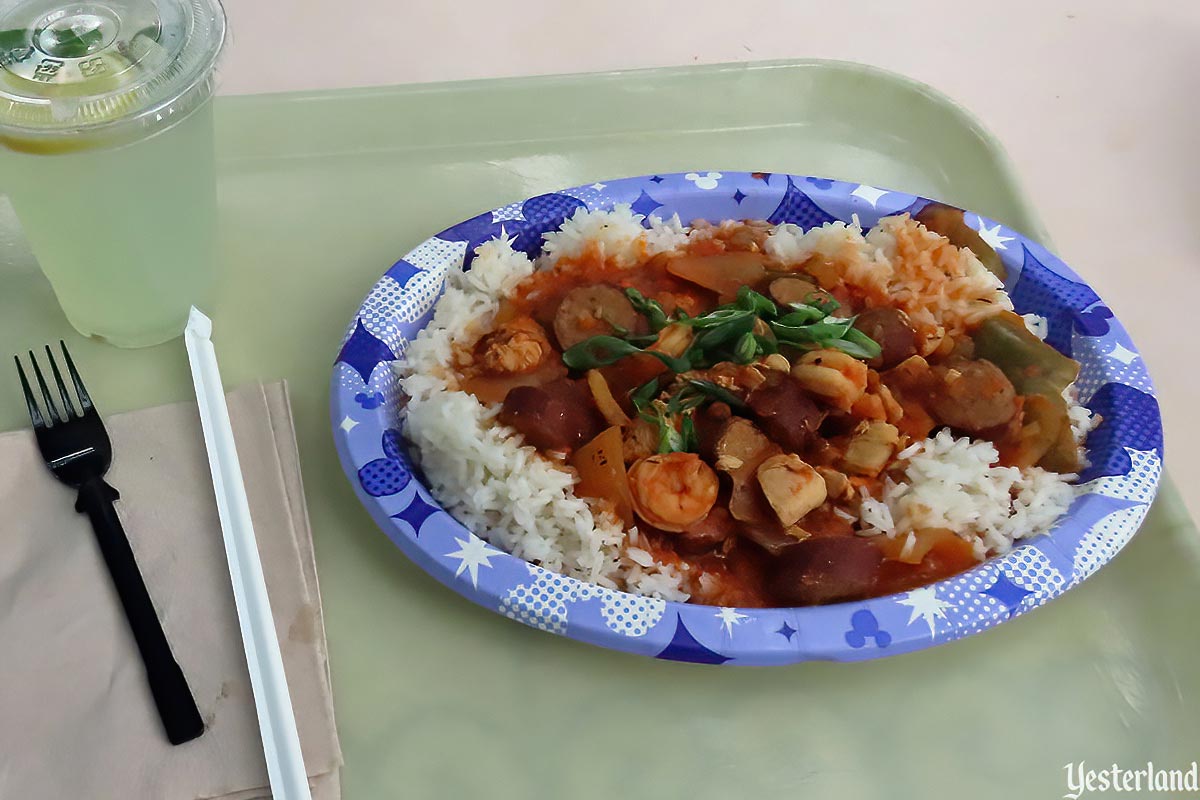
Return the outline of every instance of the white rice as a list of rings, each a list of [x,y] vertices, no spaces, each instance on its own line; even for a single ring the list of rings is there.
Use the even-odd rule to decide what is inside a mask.
[[[1022,469],[997,465],[1000,456],[992,442],[955,437],[945,429],[934,436],[912,445],[899,454],[906,462],[903,481],[886,481],[882,501],[864,497],[861,515],[865,533],[894,536],[925,528],[949,528],[973,545],[978,558],[1009,552],[1016,540],[1046,533],[1069,507],[1075,495],[1070,482],[1078,476],[1050,472],[1037,467]]]
[[[472,270],[453,270],[447,275],[444,293],[437,303],[433,319],[407,347],[405,360],[398,365],[405,393],[419,403],[447,389],[447,380],[451,379],[452,344],[456,341],[464,341],[477,336],[490,325],[499,306],[499,300],[533,272],[533,265],[526,254],[512,250],[511,240],[494,239],[477,247]]]
[[[617,267],[632,268],[654,254],[686,246],[690,230],[677,219],[645,221],[625,205],[606,212],[579,211],[555,232],[546,233],[543,253],[535,263],[512,247],[512,240],[496,239],[479,246],[471,270],[451,272],[431,323],[409,345],[398,370],[408,401],[405,433],[412,442],[432,493],[461,524],[498,547],[546,568],[599,585],[669,600],[685,601],[695,589],[711,594],[719,582],[711,575],[689,575],[689,566],[660,563],[643,544],[636,528],[625,532],[618,520],[573,494],[574,472],[524,444],[520,434],[496,422],[500,404],[484,404],[459,388],[452,364],[455,345],[469,346],[491,327],[501,299],[534,271],[592,251]],[[916,543],[911,530],[932,527],[951,528],[973,543],[979,558],[1008,551],[1016,540],[1046,532],[1071,503],[1073,476],[997,466],[998,454],[990,442],[956,438],[945,431],[905,449],[903,481],[886,481],[882,498],[863,497],[858,522],[862,535],[905,535],[908,550]],[[836,263],[844,280],[865,289],[918,302],[920,291],[929,291],[929,305],[916,308],[930,325],[952,327],[1011,306],[998,281],[967,251],[938,255],[942,262],[957,259],[949,279],[929,284],[929,253],[943,246],[905,216],[888,218],[864,237],[859,225],[836,222],[806,232],[791,224],[778,225],[765,240],[764,251],[778,264],[798,264],[816,254]],[[1079,443],[1098,421],[1068,395],[1073,433]],[[916,241],[922,266],[895,262],[897,230],[911,249]]]
[[[836,221],[805,231],[793,223],[781,223],[771,232],[764,245],[764,251],[781,264],[800,264],[817,254],[832,258],[843,252],[846,247],[860,250],[866,255],[866,243],[859,226]]]
[[[890,508],[886,502],[877,500],[867,495],[862,498],[860,506],[860,518],[862,525],[862,532],[866,535],[876,535],[882,533],[894,533],[896,528]]]
[[[534,270],[527,255],[513,250],[510,240],[495,239],[480,246],[470,271],[452,271],[431,322],[411,343],[399,368],[402,388],[409,398],[404,432],[414,445],[431,492],[461,524],[496,546],[546,568],[596,584],[669,600],[687,600],[689,580],[673,566],[659,563],[643,548],[626,547],[627,537],[619,521],[607,514],[598,514],[573,492],[574,474],[523,443],[522,436],[495,421],[500,405],[480,403],[474,396],[458,390],[450,365],[454,343],[471,343],[490,326],[502,298]],[[627,208],[568,219],[555,242],[557,254],[585,246],[589,236],[599,236],[618,258],[639,249],[660,246],[643,240],[666,241],[681,234],[678,220],[658,225],[649,235]]]
[[[788,266],[800,264],[815,256],[837,263],[845,280],[851,284],[886,294],[895,272],[892,264],[879,249],[871,247],[858,225],[836,221],[804,231],[794,224],[787,223],[779,225],[768,237],[764,245],[765,252],[781,265]]]
[[[581,208],[557,230],[544,234],[543,256],[539,261],[539,267],[552,266],[563,258],[579,258],[590,248],[594,248],[601,259],[625,269],[636,266],[649,256],[678,249],[687,243],[687,230],[681,223],[677,215],[666,221],[654,217],[650,218],[648,230],[642,223],[645,218],[632,212],[628,204],[618,204],[610,211],[591,211]]]
[[[1068,420],[1071,427],[1073,438],[1077,445],[1082,445],[1088,434],[1098,426],[1102,420],[1099,415],[1094,414],[1088,409],[1078,403],[1076,389],[1073,384],[1063,391],[1063,395],[1068,407]]]

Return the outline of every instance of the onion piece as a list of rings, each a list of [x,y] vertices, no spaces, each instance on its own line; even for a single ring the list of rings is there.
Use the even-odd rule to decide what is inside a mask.
[[[586,377],[589,388],[601,414],[610,425],[621,427],[629,425],[631,421],[629,417],[620,406],[613,395],[607,381],[601,372],[595,368],[587,372]]]

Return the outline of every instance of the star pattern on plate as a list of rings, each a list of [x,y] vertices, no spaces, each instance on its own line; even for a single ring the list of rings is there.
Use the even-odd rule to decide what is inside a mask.
[[[715,615],[722,623],[726,631],[727,635],[732,635],[733,626],[740,624],[749,617],[746,615],[738,613],[735,608],[725,607],[721,607]]]
[[[604,189],[607,185],[600,182],[596,182],[589,187],[598,192]]]
[[[911,611],[908,625],[912,625],[919,619],[923,620],[927,625],[932,636],[936,631],[936,619],[946,619],[945,609],[953,607],[953,605],[936,597],[934,587],[928,586],[908,592],[904,598],[897,600],[897,604],[908,607]]]
[[[1128,366],[1139,357],[1138,353],[1130,350],[1125,347],[1118,341],[1106,354],[1108,357],[1118,361]]]
[[[460,545],[460,549],[445,555],[450,558],[456,558],[460,562],[455,572],[456,577],[461,576],[464,571],[468,571],[473,587],[478,587],[478,570],[480,566],[492,568],[489,559],[501,555],[500,551],[490,548],[483,540],[476,537],[471,537],[466,540],[455,537],[455,542]]]
[[[988,228],[981,219],[979,222],[978,232],[981,238],[990,246],[995,249],[1000,250],[1006,249],[1006,243],[1014,240],[1015,237],[1005,236],[1000,233],[1001,226],[997,223],[993,228]]]
[[[425,499],[419,490],[414,495],[409,506],[400,513],[391,515],[391,518],[405,523],[408,528],[412,530],[414,538],[419,538],[421,530],[427,520],[442,510],[436,505]]]
[[[655,657],[694,663],[721,664],[731,659],[729,657],[715,651],[698,641],[684,623],[681,616],[677,615],[675,633],[670,643],[659,652]]]
[[[361,423],[348,416],[344,417],[339,426],[345,433],[348,433]]]
[[[1015,583],[1006,575],[1002,573],[996,577],[996,581],[991,586],[980,593],[994,597],[1007,607],[1010,618],[1032,592]]]
[[[866,184],[862,184],[852,191],[851,194],[868,202],[875,208],[879,199],[888,192]]]
[[[782,626],[774,632],[785,637],[789,642],[793,635],[797,633],[796,629],[792,627],[785,621]]]
[[[355,370],[361,378],[363,384],[368,384],[374,369],[382,362],[395,360],[395,354],[386,344],[367,330],[361,318],[358,318],[352,332],[343,345],[337,360]]]
[[[1044,316],[1032,313],[1022,315],[1026,328],[1041,340],[1045,340],[1049,331],[1049,320]]]
[[[643,190],[637,199],[630,204],[631,209],[636,213],[648,218],[655,210],[664,204],[656,200]]]

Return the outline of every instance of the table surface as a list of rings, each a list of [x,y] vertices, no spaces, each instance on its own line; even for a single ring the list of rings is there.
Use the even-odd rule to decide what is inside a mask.
[[[1121,0],[947,4],[929,0],[873,6],[868,16],[857,4],[837,3],[695,0],[682,14],[677,3],[652,2],[638,7],[636,25],[604,3],[525,2],[515,14],[479,0],[444,3],[395,3],[390,0],[344,0],[335,7],[344,30],[331,53],[331,6],[323,0],[225,0],[232,34],[220,77],[223,93],[238,94],[798,57],[853,60],[891,69],[930,84],[975,112],[1008,148],[1024,187],[1065,259],[1086,276],[1131,331],[1152,370],[1164,412],[1170,465],[1194,517],[1200,516],[1200,495],[1185,488],[1200,484],[1200,463],[1176,455],[1200,450],[1200,420],[1189,413],[1200,403],[1200,372],[1173,366],[1196,357],[1195,337],[1169,320],[1188,320],[1200,291],[1200,163],[1193,144],[1200,139],[1200,106],[1188,99],[1200,95],[1200,3],[1151,0],[1133,6]],[[1155,232],[1149,236],[1110,236],[1114,224]]]

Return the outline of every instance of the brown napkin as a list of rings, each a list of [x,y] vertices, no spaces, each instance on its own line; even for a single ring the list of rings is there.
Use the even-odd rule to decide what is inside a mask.
[[[168,639],[187,678],[208,729],[198,740],[173,748],[166,739],[146,685],[143,667],[86,518],[73,511],[74,493],[49,476],[28,430],[0,436],[0,797],[33,800],[67,798],[184,800],[269,798],[267,774],[198,415],[194,402],[110,416],[106,421],[114,447],[114,463],[107,480],[123,494],[117,507]],[[334,723],[323,618],[286,385],[247,385],[228,395],[229,408],[300,735],[305,764],[317,800],[339,799],[341,756]]]

